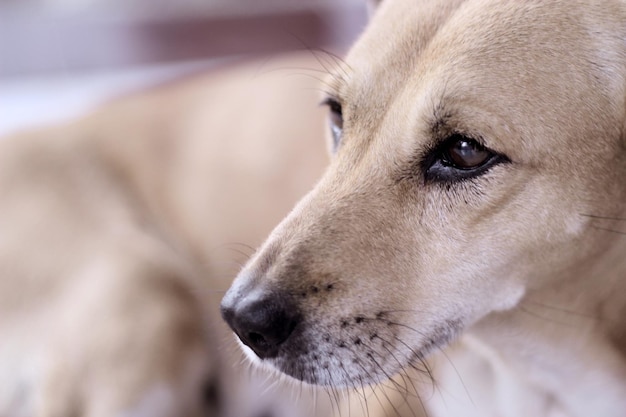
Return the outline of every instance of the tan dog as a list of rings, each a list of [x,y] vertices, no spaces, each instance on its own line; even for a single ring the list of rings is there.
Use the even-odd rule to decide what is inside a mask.
[[[626,416],[626,180],[626,3],[622,1],[437,1],[385,0],[340,69],[334,72],[328,99],[334,143],[334,160],[319,184],[276,229],[240,275],[222,301],[222,314],[254,357],[288,375],[312,384],[355,388],[385,380],[411,366],[422,367],[423,359],[463,333],[461,344],[470,351],[450,352],[450,362],[462,368],[456,373],[438,362],[436,384],[444,387],[428,401],[436,416]]]
[[[292,68],[321,66],[309,53],[264,65],[254,63],[227,69],[111,102],[100,111],[76,123],[0,140],[0,417],[127,417],[260,416],[307,417],[313,414],[308,402],[296,407],[288,392],[272,391],[249,380],[245,365],[241,376],[231,367],[241,361],[230,332],[215,323],[221,296],[251,250],[245,245],[256,245],[314,183],[327,159],[322,138],[324,110],[318,107],[319,94],[304,77],[284,77],[299,71]]]

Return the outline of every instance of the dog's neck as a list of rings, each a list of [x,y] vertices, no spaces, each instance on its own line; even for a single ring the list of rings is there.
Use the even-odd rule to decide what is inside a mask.
[[[626,323],[623,319],[626,315],[626,278],[626,236],[622,234],[626,223],[616,219],[616,228],[606,232],[611,245],[601,254],[563,271],[546,286],[528,291],[518,305],[509,311],[492,314],[479,322],[468,332],[470,336],[490,347],[490,351],[499,353],[501,360],[522,380],[554,397],[565,409],[586,408],[597,411],[603,407],[626,407]],[[597,392],[597,401],[582,393]],[[605,392],[599,393],[600,387],[612,387]],[[614,415],[609,412],[601,415]]]

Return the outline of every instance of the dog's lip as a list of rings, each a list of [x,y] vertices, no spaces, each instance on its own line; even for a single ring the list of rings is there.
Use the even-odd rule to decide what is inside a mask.
[[[465,326],[462,319],[449,319],[444,321],[444,323],[436,327],[430,332],[432,334],[423,342],[421,347],[413,352],[413,360],[417,360],[421,361],[423,360],[436,349],[444,347],[448,345],[464,332]]]
[[[428,331],[429,336],[424,339],[406,355],[399,363],[397,359],[391,364],[394,368],[379,369],[381,363],[377,356],[388,352],[389,347],[385,348],[385,352],[369,352],[365,350],[360,352],[346,345],[337,350],[339,340],[347,334],[341,329],[339,334],[329,340],[320,334],[316,334],[314,328],[321,323],[316,322],[300,323],[294,331],[291,338],[279,347],[277,354],[271,358],[261,358],[260,362],[290,377],[308,384],[324,386],[350,387],[355,379],[364,384],[377,384],[400,372],[404,369],[423,363],[433,351],[444,347],[452,341],[463,331],[464,325],[462,320],[450,319],[433,328]],[[330,369],[348,366],[358,357],[363,364],[351,371],[340,379],[336,376],[329,379],[326,377]],[[363,366],[374,365],[377,371],[365,374]],[[340,353],[347,346],[346,352],[353,351],[345,357]],[[373,354],[371,362],[366,358]],[[358,338],[365,340],[365,336]],[[344,373],[349,372],[342,368]],[[247,350],[250,355],[252,350]],[[402,349],[399,344],[397,348]]]

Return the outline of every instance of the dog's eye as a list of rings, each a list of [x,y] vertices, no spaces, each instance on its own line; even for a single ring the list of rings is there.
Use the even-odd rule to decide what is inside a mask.
[[[487,148],[474,139],[465,136],[461,134],[453,134],[427,154],[422,161],[422,165],[425,175],[426,181],[445,182],[454,182],[476,177],[484,173],[496,164],[510,161],[505,155],[498,153]]]
[[[473,139],[469,139],[459,135],[459,138],[450,138],[448,144],[443,150],[442,154],[443,158],[442,162],[457,169],[474,169],[484,164],[493,154]]]
[[[330,111],[329,118],[331,133],[333,141],[333,145],[336,150],[340,142],[343,130],[343,120],[342,107],[340,103],[335,99],[330,97],[324,100],[323,104],[328,106]]]

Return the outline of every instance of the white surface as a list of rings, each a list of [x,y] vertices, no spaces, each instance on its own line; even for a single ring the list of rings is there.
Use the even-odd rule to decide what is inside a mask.
[[[107,72],[67,74],[48,77],[0,79],[0,136],[4,136],[13,132],[28,128],[57,123],[75,118],[91,110],[103,101],[127,92],[139,89],[214,66],[219,61],[213,60],[136,68],[130,70]]]

